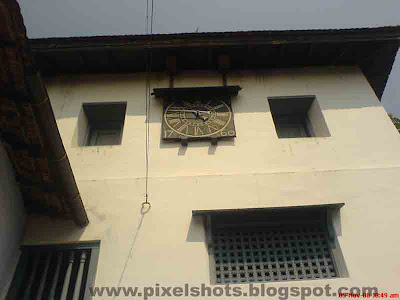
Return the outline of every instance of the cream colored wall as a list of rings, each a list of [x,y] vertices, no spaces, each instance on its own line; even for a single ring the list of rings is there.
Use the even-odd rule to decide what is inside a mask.
[[[400,137],[366,80],[357,67],[332,67],[328,68],[304,68],[274,71],[233,73],[228,76],[228,85],[239,85],[243,88],[232,101],[237,135],[235,141],[221,141],[216,147],[207,142],[189,143],[188,147],[160,142],[162,106],[158,100],[151,99],[149,199],[153,208],[145,215],[139,213],[145,190],[145,110],[144,103],[145,87],[143,74],[102,75],[59,77],[48,81],[48,90],[62,138],[90,220],[89,226],[79,230],[71,223],[36,217],[30,217],[24,243],[42,243],[100,239],[101,243],[96,286],[127,286],[198,284],[211,282],[203,225],[200,219],[190,217],[192,210],[265,207],[335,203],[342,202],[346,204],[341,213],[342,235],[338,238],[351,277],[342,279],[278,283],[273,286],[323,286],[328,283],[334,288],[341,286],[378,286],[382,291],[395,292],[400,278],[400,263],[397,257],[400,250],[400,238],[397,231],[400,166]],[[267,96],[316,95],[331,136],[319,138],[278,139],[268,105]],[[127,112],[122,142],[119,146],[77,147],[77,125],[83,102],[127,101]],[[175,82],[175,87],[221,85],[221,79],[218,74],[203,72],[179,74]],[[168,87],[168,77],[159,74],[152,79],[152,87]]]

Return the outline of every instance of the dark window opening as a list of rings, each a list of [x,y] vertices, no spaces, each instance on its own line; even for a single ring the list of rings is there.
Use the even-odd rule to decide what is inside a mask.
[[[86,139],[84,141],[84,145],[89,146],[116,145],[120,145],[121,144],[126,108],[126,103],[89,103],[87,104],[83,104],[83,108],[87,121]]]
[[[268,98],[269,103],[276,131],[279,138],[293,138],[316,137],[325,137],[330,136],[330,134],[320,108],[314,96],[293,96],[291,97],[272,97]]]
[[[306,137],[310,137],[312,136],[308,125],[309,121],[307,115],[298,115],[292,114],[294,115],[282,115],[274,117],[275,128],[279,138],[287,138]]]

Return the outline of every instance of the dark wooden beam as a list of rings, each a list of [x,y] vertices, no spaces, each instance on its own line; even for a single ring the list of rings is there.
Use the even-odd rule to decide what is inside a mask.
[[[286,55],[285,54],[286,49],[285,44],[283,44],[280,46],[279,53],[279,57],[282,58]]]
[[[249,45],[246,48],[246,55],[244,56],[244,60],[243,65],[245,69],[249,69],[251,63],[252,57],[253,46]]]
[[[118,63],[117,63],[115,58],[111,51],[107,51],[106,54],[107,52],[107,59],[109,63],[110,69],[112,72],[116,72],[120,69]]]
[[[222,73],[226,73],[230,69],[231,65],[231,59],[229,55],[227,54],[223,54],[218,56],[218,71]]]
[[[83,51],[78,51],[78,54],[77,52],[80,62],[81,66],[81,70],[85,72],[88,72],[89,71],[89,67],[88,67],[86,55],[81,52]]]
[[[42,58],[45,59],[47,63],[51,68],[53,73],[57,73],[60,70],[62,70],[62,68],[60,68],[60,65],[55,58],[50,57],[47,55]]]
[[[166,58],[166,68],[169,74],[169,88],[173,88],[174,86],[174,77],[177,73],[177,56],[173,55],[168,55]]]
[[[308,58],[312,57],[315,46],[314,44],[310,43],[309,46],[307,56]]]
[[[218,62],[218,70],[222,75],[222,82],[223,86],[227,86],[227,73],[230,69],[231,67],[231,59],[230,55],[226,54],[221,54],[223,55],[219,55],[217,60]]]
[[[208,48],[207,51],[207,57],[208,65],[210,69],[213,69],[213,52],[212,48]]]
[[[331,63],[333,66],[339,63],[342,58],[352,49],[353,45],[351,44],[350,44],[340,49],[339,54],[335,57],[333,59]]]
[[[237,95],[241,88],[240,86],[210,86],[206,87],[202,87],[182,88],[154,88],[152,94],[156,97],[173,97],[194,96],[192,95],[201,96],[233,96]]]
[[[169,55],[166,59],[166,68],[168,72],[172,75],[175,75],[177,72],[177,58],[178,57]]]

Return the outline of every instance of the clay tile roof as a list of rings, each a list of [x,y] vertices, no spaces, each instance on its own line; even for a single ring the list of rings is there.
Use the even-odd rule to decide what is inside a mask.
[[[5,0],[0,2],[0,138],[7,152],[15,171],[15,176],[22,193],[27,214],[33,213],[72,219],[80,225],[86,225],[88,221],[66,156],[58,132],[45,87],[42,82],[32,57],[19,5],[15,0]],[[52,131],[57,133],[50,137],[54,139],[49,143],[49,135]],[[57,144],[59,150],[54,150]]]

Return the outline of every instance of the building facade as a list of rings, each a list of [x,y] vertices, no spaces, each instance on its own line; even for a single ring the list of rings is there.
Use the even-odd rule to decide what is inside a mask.
[[[36,214],[27,216],[22,246],[97,243],[99,253],[90,257],[97,262],[93,285],[97,287],[138,287],[142,293],[147,286],[148,296],[168,298],[166,294],[157,296],[156,287],[182,287],[184,299],[209,296],[184,295],[185,284],[201,288],[202,284],[214,288],[230,284],[246,293],[250,285],[260,288],[309,288],[315,291],[308,299],[329,298],[318,294],[320,288],[330,285],[332,293],[358,291],[353,288],[376,287],[379,293],[398,293],[400,238],[398,234],[398,178],[400,174],[400,136],[379,101],[390,64],[373,68],[370,60],[377,63],[387,51],[387,39],[398,47],[399,28],[389,39],[386,31],[325,32],[317,37],[304,32],[289,33],[293,39],[282,33],[270,39],[263,36],[263,44],[269,48],[269,66],[262,65],[268,55],[253,46],[257,33],[244,40],[240,36],[218,37],[220,42],[209,47],[202,34],[191,36],[185,45],[175,37],[163,36],[152,47],[153,67],[150,73],[130,66],[140,66],[142,57],[134,51],[149,51],[147,41],[141,37],[113,40],[90,38],[81,40],[31,41],[32,49],[41,68],[58,128],[90,223],[85,227],[77,227],[72,221]],[[157,96],[157,89],[178,94],[181,88],[221,87],[223,91],[232,86],[240,87],[239,91],[229,97],[235,133],[233,137],[195,140],[195,128],[191,138],[166,141],[164,120],[170,102],[197,98],[192,96]],[[174,107],[182,124],[184,119],[207,123],[217,108],[191,103],[185,108]],[[35,268],[29,261],[27,270],[46,274],[46,283],[51,276],[44,257]],[[59,283],[58,294],[69,299],[83,297],[72,289],[64,291]],[[119,48],[110,54],[107,63],[96,47],[104,49],[117,44]],[[66,266],[65,277],[79,278],[79,263],[76,258],[70,276]],[[237,47],[251,52],[246,62],[237,62],[237,57],[245,57]],[[324,55],[322,49],[327,43],[338,51]],[[199,99],[216,99],[219,95],[209,94],[200,94]],[[104,293],[92,299],[112,299],[116,296]],[[358,44],[359,52],[348,53],[354,44]],[[263,239],[269,237],[280,241],[269,244]],[[173,45],[165,50],[161,45],[164,41]],[[277,43],[279,47],[272,59],[272,51]],[[216,111],[215,115],[224,121],[224,115]],[[117,111],[109,104],[122,105]],[[149,86],[153,94],[147,101]],[[296,294],[281,299],[296,299]],[[303,54],[299,52],[307,38]],[[301,245],[302,239],[311,246]],[[237,235],[239,240],[229,240]],[[254,298],[264,298],[261,293]]]

